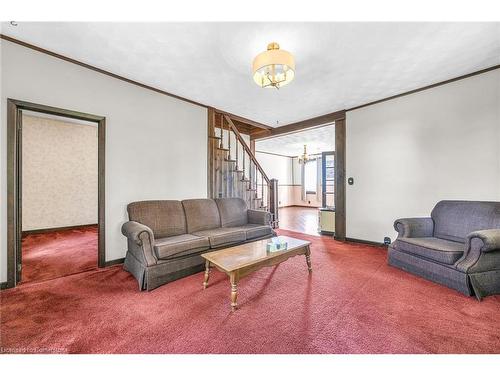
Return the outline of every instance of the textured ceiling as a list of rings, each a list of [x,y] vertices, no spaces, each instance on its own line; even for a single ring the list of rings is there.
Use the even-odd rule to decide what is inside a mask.
[[[334,151],[335,141],[334,125],[330,125],[277,137],[267,139],[260,141],[256,141],[256,150],[289,156],[298,156],[303,153],[303,146],[307,144],[307,152],[310,154],[328,151]]]
[[[500,23],[42,23],[20,22],[17,28],[3,22],[2,33],[62,54],[123,76],[208,105],[273,126],[295,122],[338,110],[345,109],[492,66],[500,63]],[[296,79],[281,90],[261,89],[252,81],[251,64],[253,59],[270,41],[275,41],[296,56]]]

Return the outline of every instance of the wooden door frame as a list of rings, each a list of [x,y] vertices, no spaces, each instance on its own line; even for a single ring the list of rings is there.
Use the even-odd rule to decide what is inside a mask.
[[[335,197],[334,195],[335,203],[335,239],[345,241],[346,237],[346,121],[344,117],[335,121],[335,184]]]
[[[98,131],[98,267],[105,267],[105,144],[105,129],[106,121],[105,117],[28,102],[14,99],[7,99],[7,281],[4,288],[11,288],[17,285],[18,268],[21,253],[22,209],[21,205],[22,191],[21,171],[22,139],[21,135],[22,127],[22,111],[27,110],[47,114],[60,116],[97,123]]]

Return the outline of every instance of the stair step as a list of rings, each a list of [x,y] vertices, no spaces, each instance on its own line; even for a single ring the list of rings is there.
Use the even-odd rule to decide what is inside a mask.
[[[228,162],[234,162],[235,164],[236,160],[232,159],[225,159],[227,158],[223,159]]]
[[[248,179],[244,179],[246,178],[239,180],[242,182],[250,182],[250,180]]]
[[[233,172],[238,173],[242,173],[245,171],[241,170],[233,170]]]
[[[215,136],[208,136],[208,138],[213,139],[219,139],[220,141],[221,137]]]
[[[230,150],[225,148],[217,147],[218,150],[225,151],[229,152]]]

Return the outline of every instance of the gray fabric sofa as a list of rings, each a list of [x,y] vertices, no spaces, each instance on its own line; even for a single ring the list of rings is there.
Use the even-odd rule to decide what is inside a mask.
[[[474,295],[479,299],[487,295],[500,294],[500,202],[448,201],[441,201],[432,209],[431,217],[425,218],[409,218],[395,220],[394,227],[398,234],[398,239],[388,247],[388,263],[391,265],[454,289],[468,296]]]
[[[122,233],[128,238],[128,248],[124,265],[125,269],[134,275],[138,282],[140,290],[151,290],[161,285],[204,269],[204,261],[201,254],[212,250],[272,237],[276,235],[270,225],[270,214],[265,211],[247,209],[245,201],[238,198],[226,198],[224,199],[192,199],[180,201],[170,200],[143,201],[130,203],[127,207],[129,221],[123,224]]]

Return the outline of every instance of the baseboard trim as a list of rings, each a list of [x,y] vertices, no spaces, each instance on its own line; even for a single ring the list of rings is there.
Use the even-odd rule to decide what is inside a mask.
[[[96,223],[94,224],[89,224],[77,225],[61,227],[50,228],[38,229],[34,230],[22,231],[22,236],[33,234],[37,234],[48,233],[58,231],[75,229],[82,228],[82,229],[92,227],[96,227],[99,225]]]
[[[296,207],[303,208],[309,208],[318,209],[321,207],[317,206],[313,206],[301,205],[290,205],[286,206],[282,206],[278,208]]]
[[[120,258],[109,261],[106,261],[105,263],[105,267],[109,267],[115,265],[124,263],[125,258]]]
[[[352,242],[359,243],[376,246],[383,247],[388,247],[384,243],[366,240],[354,238],[347,237],[344,239],[348,242]]]

